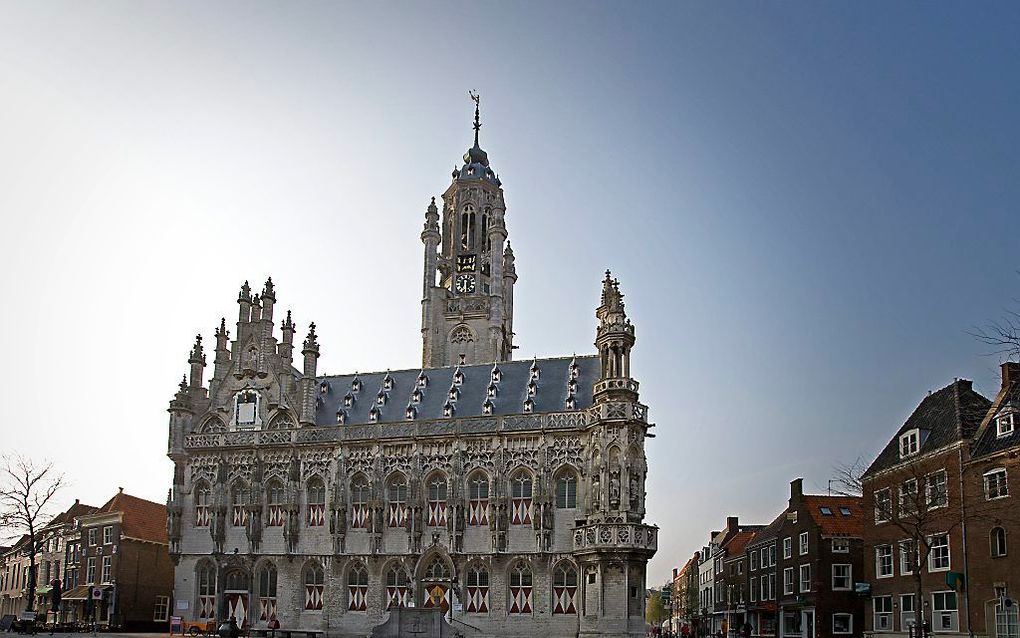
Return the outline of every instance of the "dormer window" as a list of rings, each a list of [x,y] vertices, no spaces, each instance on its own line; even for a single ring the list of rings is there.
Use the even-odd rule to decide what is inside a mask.
[[[443,406],[443,414],[444,418],[449,418],[453,417],[454,413],[454,405],[448,402]]]
[[[351,390],[356,393],[360,391],[362,387],[362,383],[359,377],[356,376],[351,384]]]
[[[571,394],[576,394],[577,390],[577,384],[576,380],[571,379],[568,383],[568,393]]]
[[[1016,413],[1011,412],[999,416],[996,420],[997,437],[1001,437],[1009,435],[1014,432],[1015,425]]]
[[[453,385],[450,389],[448,393],[448,399],[450,402],[454,402],[458,399],[459,395],[459,391],[457,387]]]
[[[501,370],[495,364],[491,372],[491,383],[499,383],[501,380]]]
[[[528,397],[534,397],[537,392],[537,385],[534,381],[530,381],[527,387],[527,393]]]
[[[826,506],[822,506],[821,508],[820,506],[820,511],[823,516],[832,516],[832,512],[831,508]]]
[[[905,458],[917,454],[920,446],[920,434],[918,429],[913,429],[900,435],[899,439],[900,451],[900,458]]]
[[[381,406],[385,404],[387,399],[387,395],[385,391],[380,391],[376,398],[376,405]]]
[[[416,408],[412,405],[408,405],[405,411],[405,418],[408,420],[414,420],[416,415]]]
[[[324,380],[320,384],[319,388],[321,394],[328,394],[330,390],[330,386],[329,382]]]
[[[421,402],[423,398],[423,395],[420,389],[415,389],[412,394],[411,401],[413,404],[417,404]]]
[[[379,418],[380,412],[377,407],[373,407],[369,412],[369,421],[373,423],[377,422]]]
[[[847,507],[842,505],[839,509],[841,515],[844,516],[851,516],[851,510]]]
[[[570,367],[570,380],[576,380],[579,375],[579,367],[577,363],[573,362]]]
[[[571,410],[576,409],[576,397],[572,394],[567,397],[565,404],[566,409]]]
[[[530,374],[530,380],[537,381],[540,377],[540,373],[539,368],[537,363],[537,359],[533,361],[533,362],[529,370]]]
[[[388,392],[393,389],[394,381],[391,375],[387,372],[386,376],[383,381],[383,390]]]
[[[341,425],[345,424],[346,420],[346,412],[340,409],[336,414],[336,423]]]
[[[497,387],[495,383],[490,383],[487,389],[487,397],[492,398],[496,397],[497,393]]]
[[[428,383],[428,377],[423,370],[417,377],[416,384],[418,388],[423,388],[427,387]]]
[[[453,384],[457,386],[462,385],[464,381],[464,375],[458,366],[453,377]]]
[[[344,408],[352,408],[355,402],[355,397],[349,392],[344,396],[343,402]]]
[[[523,409],[525,413],[532,413],[534,409],[534,401],[530,398],[524,402]]]
[[[493,411],[493,403],[487,399],[483,404],[482,409],[484,415],[491,415]]]

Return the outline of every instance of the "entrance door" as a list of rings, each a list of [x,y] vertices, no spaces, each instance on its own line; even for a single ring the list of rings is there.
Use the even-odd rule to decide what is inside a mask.
[[[229,590],[225,592],[227,604],[227,616],[234,619],[238,626],[243,628],[248,626],[248,618],[249,600],[247,591],[233,591]]]
[[[807,609],[802,611],[802,638],[814,638],[815,636],[814,609]]]

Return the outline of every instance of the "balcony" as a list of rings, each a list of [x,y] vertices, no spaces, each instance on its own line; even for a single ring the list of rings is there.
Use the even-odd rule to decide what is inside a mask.
[[[573,546],[574,551],[581,552],[605,550],[615,550],[640,551],[650,556],[655,553],[657,546],[657,539],[658,527],[637,523],[594,523],[575,529]]]

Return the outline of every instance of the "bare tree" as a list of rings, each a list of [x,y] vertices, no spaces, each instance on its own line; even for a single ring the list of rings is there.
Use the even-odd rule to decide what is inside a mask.
[[[38,463],[22,455],[4,456],[0,473],[0,525],[16,534],[23,534],[26,538],[25,553],[29,559],[29,572],[27,584],[26,611],[33,610],[37,581],[36,557],[42,548],[41,532],[50,516],[49,507],[54,496],[64,486],[64,476],[56,473],[51,462]]]
[[[989,354],[997,355],[1014,360],[1020,359],[1020,310],[1005,310],[1001,319],[988,321],[985,325],[976,327],[969,331],[968,334],[993,349]],[[1013,302],[1020,307],[1020,299],[1014,298]]]

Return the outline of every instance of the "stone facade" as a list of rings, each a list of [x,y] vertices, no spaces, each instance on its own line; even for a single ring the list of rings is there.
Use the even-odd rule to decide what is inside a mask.
[[[332,636],[365,636],[388,618],[391,607],[440,607],[459,633],[482,636],[532,636],[537,635],[636,636],[644,633],[645,565],[657,547],[657,527],[644,524],[647,414],[629,370],[635,337],[617,282],[607,272],[597,316],[596,355],[511,362],[513,257],[506,240],[502,186],[478,145],[476,109],[475,141],[445,194],[442,227],[434,200],[426,211],[422,369],[334,376],[317,374],[318,340],[313,323],[303,344],[300,369],[293,365],[295,325],[288,311],[279,341],[274,334],[275,289],[270,279],[257,295],[245,283],[238,298],[239,316],[233,341],[223,320],[217,330],[212,380],[204,384],[205,353],[199,336],[189,358],[191,372],[170,404],[169,455],[175,466],[168,521],[171,557],[177,562],[174,610],[192,622],[234,616],[242,625],[263,626],[274,616],[284,628],[322,629]]]

